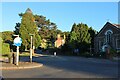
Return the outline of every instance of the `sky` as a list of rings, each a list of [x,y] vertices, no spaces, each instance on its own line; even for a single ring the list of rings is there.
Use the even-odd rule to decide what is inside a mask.
[[[119,2],[119,0],[0,0],[3,2],[29,2],[27,1],[32,2]]]
[[[2,24],[0,24],[0,26],[3,26],[0,28],[0,32],[3,31],[11,31],[15,30],[14,28],[17,22],[21,22],[21,19],[18,14],[22,12],[23,13],[25,12],[27,8],[30,8],[32,10],[33,14],[36,14],[45,16],[46,18],[52,20],[50,21],[56,23],[56,24],[58,28],[59,29],[63,31],[70,31],[74,23],[81,23],[81,22],[88,25],[88,26],[93,28],[94,29],[98,31],[104,26],[107,21],[111,22],[112,23],[118,23],[118,3],[116,2],[1,2],[2,6],[0,6],[1,11],[0,16],[2,16]]]

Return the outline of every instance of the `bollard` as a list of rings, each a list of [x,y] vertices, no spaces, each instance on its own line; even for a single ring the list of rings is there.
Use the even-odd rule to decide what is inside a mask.
[[[13,61],[12,54],[11,52],[8,57],[9,59],[9,63],[13,64],[12,63],[12,59]]]
[[[13,53],[13,64],[15,64],[15,59],[16,61],[15,54],[15,53]]]
[[[54,56],[56,56],[56,52],[54,52]]]

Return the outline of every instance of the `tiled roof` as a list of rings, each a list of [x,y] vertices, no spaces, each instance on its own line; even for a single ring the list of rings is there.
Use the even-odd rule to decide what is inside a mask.
[[[120,24],[113,24],[109,22],[107,22],[103,27],[97,34],[96,36],[97,36],[103,31],[107,24],[108,25],[109,24],[113,26],[117,29],[120,30]]]
[[[120,28],[120,24],[112,24],[118,28]]]

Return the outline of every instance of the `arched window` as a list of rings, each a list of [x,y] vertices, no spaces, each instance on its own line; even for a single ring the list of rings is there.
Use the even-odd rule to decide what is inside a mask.
[[[110,44],[112,39],[112,34],[113,34],[112,30],[108,30],[105,32],[106,38],[106,43]]]

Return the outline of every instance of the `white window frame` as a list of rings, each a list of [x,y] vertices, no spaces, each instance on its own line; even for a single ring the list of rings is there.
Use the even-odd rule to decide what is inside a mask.
[[[111,30],[107,30],[105,33],[106,36],[108,32],[111,32],[113,35],[113,31]]]
[[[105,40],[106,43],[111,42],[108,40],[111,40],[107,37],[109,37],[108,34],[109,36],[108,32],[112,33],[110,35],[110,39],[112,34],[113,34],[112,30],[107,30],[105,33],[105,38],[106,42]]]

